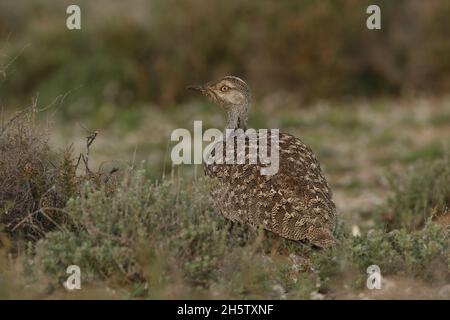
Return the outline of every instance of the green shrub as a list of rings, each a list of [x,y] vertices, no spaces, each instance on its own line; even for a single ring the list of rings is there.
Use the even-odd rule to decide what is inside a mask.
[[[281,287],[288,291],[301,286],[292,279],[303,277],[298,273],[307,269],[304,263],[296,269],[292,269],[293,262],[286,258],[291,254],[307,256],[311,249],[301,244],[280,239],[274,235],[229,222],[213,211],[210,205],[208,182],[204,179],[189,183],[171,177],[158,183],[147,180],[143,170],[135,171],[131,170],[113,193],[94,189],[86,185],[81,195],[69,200],[65,209],[71,220],[72,229],[51,232],[36,244],[35,255],[28,257],[51,278],[60,282],[67,277],[65,271],[68,265],[79,265],[83,273],[83,279],[88,282],[105,281],[113,284],[149,283],[149,292],[162,291],[161,283],[170,284],[180,278],[194,288],[219,288],[223,295],[263,297],[284,295],[277,290],[273,291],[272,287]],[[273,260],[266,255],[272,253],[281,254],[279,258]],[[303,291],[296,295],[307,295]]]
[[[360,236],[347,238],[338,248],[324,253],[318,253],[312,256],[312,265],[318,271],[324,287],[328,289],[333,288],[338,284],[343,285],[340,281],[348,281],[347,285],[356,288],[361,287],[367,278],[366,270],[371,265],[378,265],[383,276],[394,275],[394,274],[420,278],[430,282],[445,283],[450,281],[450,227],[443,226],[429,221],[422,230],[410,233],[404,229],[392,231],[388,233],[380,230],[372,230],[367,234]]]
[[[448,273],[449,253],[449,234],[450,228],[430,222],[420,231],[413,233],[409,233],[404,230],[397,230],[386,233],[379,231],[374,232],[366,236],[353,238],[352,247],[352,258],[360,269],[367,268],[369,263],[379,265],[385,274],[400,273],[410,275],[419,276],[425,279],[433,279],[434,275],[440,276],[445,275],[447,282],[450,278]]]
[[[442,215],[448,214],[450,206],[450,153],[447,151],[442,157],[429,161],[419,161],[406,169],[393,174],[389,177],[390,187],[392,191],[385,205],[382,209],[382,216],[383,222],[387,224],[387,228],[391,230],[403,227],[410,229],[414,229],[424,225],[425,221],[431,217],[436,218]]]
[[[350,237],[341,222],[335,232],[341,244],[332,250],[316,250],[295,242],[283,240],[262,231],[256,232],[239,225],[229,223],[210,208],[207,180],[201,179],[191,183],[173,178],[157,183],[145,179],[145,171],[129,171],[123,181],[113,193],[85,186],[81,195],[70,200],[65,208],[74,227],[69,230],[51,232],[36,244],[35,254],[28,257],[51,278],[60,282],[67,277],[65,271],[68,265],[76,264],[81,267],[84,281],[91,283],[102,281],[113,285],[128,284],[131,296],[167,297],[191,295],[194,291],[201,296],[210,297],[212,293],[222,297],[265,298],[313,298],[317,295],[338,291],[344,288],[361,289],[367,277],[366,268],[374,263],[380,267],[383,275],[403,275],[417,277],[433,283],[448,281],[450,228],[429,221],[422,230],[412,233],[404,229],[387,232],[375,230],[359,237]],[[171,291],[182,286],[182,290],[175,294]]]
[[[51,233],[37,244],[37,258],[49,273],[64,276],[66,266],[77,263],[86,273],[89,280],[104,280],[122,273],[125,279],[140,278],[145,277],[144,270],[145,266],[138,262],[139,253],[145,248],[153,253],[164,252],[168,254],[167,258],[178,268],[181,268],[186,278],[198,284],[204,284],[215,277],[215,271],[225,252],[226,239],[224,231],[218,228],[218,218],[212,211],[207,200],[209,196],[202,184],[198,183],[183,189],[176,180],[166,180],[160,183],[153,183],[146,179],[143,170],[128,175],[113,195],[104,190],[93,190],[87,184],[81,196],[70,200],[65,209],[77,227],[74,231]]]

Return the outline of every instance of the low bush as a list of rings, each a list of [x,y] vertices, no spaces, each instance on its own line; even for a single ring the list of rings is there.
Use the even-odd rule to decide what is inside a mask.
[[[431,283],[446,284],[450,279],[450,227],[428,221],[422,230],[411,233],[404,229],[392,231],[387,233],[381,230],[373,230],[361,236],[347,238],[340,247],[330,251],[316,254],[311,258],[312,264],[320,275],[322,290],[331,290],[342,286],[344,282],[355,288],[363,288],[367,278],[366,269],[373,264],[379,266],[382,276],[399,275],[415,278],[420,278]]]
[[[69,231],[54,231],[38,242],[33,260],[47,274],[60,281],[67,277],[65,270],[71,264],[78,264],[83,271],[84,281],[105,281],[111,284],[147,284],[149,292],[155,292],[161,285],[181,281],[189,288],[201,288],[214,291],[226,296],[283,298],[296,297],[310,298],[312,294],[326,293],[346,285],[360,290],[367,276],[366,268],[374,263],[381,268],[383,275],[403,274],[434,282],[448,281],[449,245],[450,228],[429,221],[422,230],[412,233],[404,229],[388,232],[378,229],[358,237],[350,237],[341,222],[335,232],[341,244],[335,249],[323,251],[295,242],[280,239],[267,232],[252,230],[236,224],[231,224],[213,211],[210,205],[207,180],[201,179],[191,183],[173,178],[157,183],[146,180],[144,170],[129,172],[122,183],[113,194],[85,185],[81,195],[69,201],[65,209],[77,228]]]
[[[81,196],[70,200],[65,209],[77,228],[70,231],[57,231],[49,234],[37,244],[37,258],[48,272],[65,277],[65,268],[71,264],[77,264],[85,271],[88,279],[103,280],[119,275],[126,280],[145,278],[145,264],[140,263],[138,258],[142,251],[148,251],[153,255],[164,252],[176,268],[181,269],[186,277],[197,284],[204,284],[208,279],[215,278],[219,263],[225,254],[226,238],[225,228],[219,228],[220,221],[211,209],[208,202],[209,195],[199,182],[183,189],[176,180],[166,180],[160,183],[154,183],[146,179],[143,171],[129,172],[112,197],[106,190],[94,190],[88,183],[83,189]]]
[[[115,183],[110,174],[90,171],[85,155],[81,154],[79,158],[75,158],[70,148],[62,152],[56,152],[50,148],[48,141],[49,137],[48,129],[44,129],[35,124],[38,110],[35,106],[14,114],[10,119],[0,118],[0,224],[10,236],[16,239],[37,240],[43,237],[46,232],[67,227],[70,223],[67,219],[64,208],[68,200],[79,193],[82,182],[89,181],[97,187],[111,185]],[[83,159],[85,168],[83,173],[76,172]]]
[[[419,161],[404,170],[394,173],[389,177],[390,187],[392,191],[386,203],[382,209],[382,221],[389,230],[401,228],[416,229],[423,226],[426,220],[431,217],[437,219],[445,215],[449,215],[450,201],[450,153],[448,150],[443,156],[433,160],[427,161]]]
[[[26,110],[16,114],[13,118],[0,124],[0,222],[8,233],[15,237],[35,240],[43,236],[47,232],[64,223],[61,209],[65,206],[66,201],[76,192],[79,181],[76,176],[74,164],[70,158],[70,153],[58,154],[49,149],[47,132],[39,129],[34,123],[34,110]]]

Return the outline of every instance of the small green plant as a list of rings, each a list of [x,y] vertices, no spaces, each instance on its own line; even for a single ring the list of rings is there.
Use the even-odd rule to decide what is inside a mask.
[[[448,215],[450,206],[450,152],[447,151],[443,156],[437,159],[429,161],[420,161],[415,163],[406,169],[391,175],[389,181],[392,192],[386,204],[382,210],[382,218],[388,229],[391,230],[404,227],[412,230],[422,226],[429,217],[438,218],[439,216]]]
[[[350,287],[361,288],[367,279],[366,268],[371,265],[378,265],[382,272],[383,276],[398,274],[410,277],[417,277],[430,282],[445,283],[450,281],[450,227],[437,224],[429,221],[422,230],[411,233],[404,229],[392,231],[387,233],[381,230],[373,230],[362,236],[350,237],[343,241],[340,247],[324,253],[317,253],[312,256],[312,266],[318,271],[324,287],[328,289],[333,288],[338,284],[342,286],[345,281]]]

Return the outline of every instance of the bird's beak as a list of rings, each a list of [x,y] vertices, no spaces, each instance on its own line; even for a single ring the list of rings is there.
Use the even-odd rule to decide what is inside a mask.
[[[203,85],[192,85],[185,88],[188,90],[195,91],[203,93],[205,93],[206,90]]]
[[[217,99],[214,93],[207,84],[203,85],[196,85],[188,86],[187,89],[190,90],[194,91],[199,92],[204,96],[211,100],[215,102],[217,101]]]

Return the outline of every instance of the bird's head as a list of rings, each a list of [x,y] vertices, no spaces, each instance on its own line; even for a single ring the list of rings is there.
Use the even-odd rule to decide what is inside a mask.
[[[227,76],[217,80],[209,82],[203,85],[199,85],[189,86],[188,89],[202,93],[205,96],[215,103],[219,104],[226,110],[237,108],[243,108],[247,109],[250,102],[251,95],[249,86],[240,78],[233,76]]]

